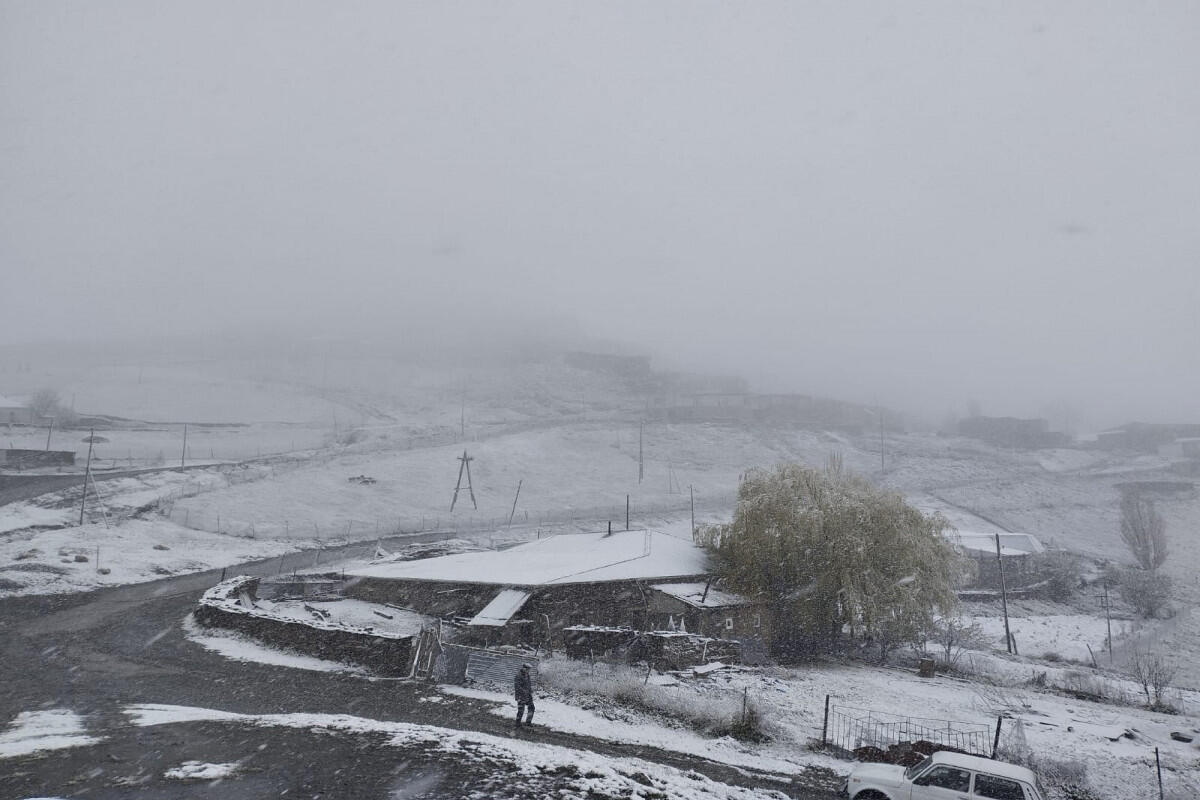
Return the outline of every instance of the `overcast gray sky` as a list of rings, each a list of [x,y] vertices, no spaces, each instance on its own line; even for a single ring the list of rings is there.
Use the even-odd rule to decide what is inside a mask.
[[[646,3],[0,2],[0,340],[56,336],[113,335],[319,319],[327,329],[421,312],[428,317],[482,309],[526,320],[547,313],[576,318],[587,333],[634,343],[683,363],[741,372],[763,388],[804,390],[942,411],[977,398],[987,413],[1032,414],[1051,402],[1075,402],[1100,418],[1200,418],[1200,4],[1189,2]]]

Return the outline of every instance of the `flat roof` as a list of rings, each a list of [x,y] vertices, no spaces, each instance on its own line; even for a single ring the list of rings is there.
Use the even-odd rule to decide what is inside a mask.
[[[635,530],[612,533],[560,534],[525,543],[505,550],[469,552],[403,562],[373,564],[346,570],[346,575],[367,578],[503,585],[521,587],[642,579],[665,579],[703,575],[707,570],[707,554],[690,540],[651,530]]]
[[[697,608],[716,608],[731,607],[751,604],[752,600],[740,595],[722,591],[710,586],[705,594],[706,583],[702,582],[685,583],[655,584],[651,588]]]
[[[469,621],[468,625],[499,627],[504,626],[531,597],[530,592],[517,589],[507,588],[499,592],[495,598]]]
[[[964,549],[975,551],[985,551],[995,554],[996,537],[999,536],[1002,555],[1024,555],[1043,552],[1045,548],[1035,536],[1027,533],[1004,532],[998,533],[981,533],[958,531],[951,531],[946,534],[950,540]]]

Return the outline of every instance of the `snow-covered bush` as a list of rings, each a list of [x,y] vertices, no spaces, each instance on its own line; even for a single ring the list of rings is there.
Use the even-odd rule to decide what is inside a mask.
[[[1117,573],[1119,591],[1122,598],[1134,608],[1141,617],[1154,618],[1162,611],[1167,608],[1170,600],[1172,584],[1170,577],[1161,573],[1139,569],[1125,569]]]

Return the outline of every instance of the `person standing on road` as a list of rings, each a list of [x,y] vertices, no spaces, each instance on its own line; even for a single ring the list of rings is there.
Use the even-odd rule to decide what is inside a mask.
[[[527,708],[525,724],[530,726],[535,709],[533,697],[531,675],[531,667],[530,663],[523,663],[517,673],[514,680],[515,695],[517,706],[515,725],[520,728],[522,721],[522,713]]]

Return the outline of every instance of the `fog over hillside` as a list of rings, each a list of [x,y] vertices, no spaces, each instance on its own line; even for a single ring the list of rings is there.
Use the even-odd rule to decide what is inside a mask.
[[[78,6],[4,1],[0,13],[0,343],[112,339],[159,342],[190,333],[256,348],[262,339],[383,339],[418,353],[449,342],[483,349],[507,337],[559,347],[598,338],[654,355],[662,365],[744,374],[759,389],[805,391],[893,405],[934,418],[977,401],[985,413],[1031,415],[1068,406],[1089,426],[1188,417],[1200,384],[1196,363],[1200,187],[1200,60],[1193,42],[1200,10],[1184,2],[1154,7],[1065,3],[875,5],[538,3],[516,6],[293,3],[286,6],[113,2]]]

